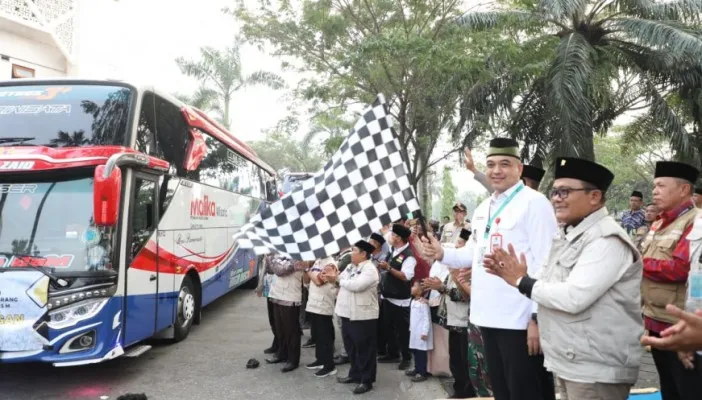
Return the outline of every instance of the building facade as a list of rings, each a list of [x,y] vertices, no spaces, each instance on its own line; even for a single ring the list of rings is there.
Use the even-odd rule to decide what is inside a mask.
[[[78,0],[0,0],[0,79],[37,77],[41,78],[69,76],[78,74],[77,56],[77,47]]]

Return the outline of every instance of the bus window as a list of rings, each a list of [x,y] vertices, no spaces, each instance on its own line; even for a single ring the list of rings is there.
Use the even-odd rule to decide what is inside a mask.
[[[154,105],[155,97],[153,93],[147,92],[142,96],[142,101],[140,114],[137,129],[137,134],[135,147],[137,151],[157,157],[163,157],[163,152],[158,148],[158,144],[156,138],[156,126]]]
[[[158,152],[159,151],[163,153],[158,156],[170,163],[176,168],[177,175],[183,177],[187,176],[183,165],[187,143],[189,138],[188,127],[179,107],[168,101],[158,96],[155,96],[156,130]]]
[[[131,247],[132,257],[136,255],[153,233],[155,226],[154,204],[155,190],[155,182],[140,178],[136,178],[134,187],[133,210],[131,223],[132,231],[132,243]]]

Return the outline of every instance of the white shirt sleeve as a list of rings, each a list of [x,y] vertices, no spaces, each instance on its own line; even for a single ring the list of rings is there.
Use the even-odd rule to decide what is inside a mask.
[[[487,190],[489,194],[493,194],[494,190],[491,186],[487,180],[486,175],[482,172],[477,170],[474,174],[474,179],[479,183]]]
[[[413,256],[414,257],[409,257],[404,260],[401,267],[401,271],[405,276],[408,281],[412,279],[413,278],[415,273],[415,269],[417,262],[416,258]]]
[[[542,306],[572,314],[581,313],[589,307],[616,283],[620,280],[634,260],[634,256],[630,248],[618,238],[614,237],[596,239],[585,247],[565,282],[551,282],[537,281],[532,290],[532,299]]]
[[[459,249],[451,248],[444,248],[444,254],[443,258],[440,262],[452,269],[459,269],[472,267],[474,248],[476,243],[472,240],[469,240],[465,247]]]
[[[544,196],[537,196],[529,205],[526,224],[529,230],[528,240],[531,258],[527,259],[528,272],[529,276],[534,277],[538,276],[540,270],[548,261],[553,239],[557,233],[558,227],[553,206]],[[536,313],[538,309],[538,304],[534,301],[532,307],[532,312]]]
[[[359,274],[353,277],[343,276],[339,283],[339,286],[351,292],[361,292],[366,290],[374,284],[377,284],[379,280],[379,275],[376,269],[372,263],[369,263],[364,266]]]

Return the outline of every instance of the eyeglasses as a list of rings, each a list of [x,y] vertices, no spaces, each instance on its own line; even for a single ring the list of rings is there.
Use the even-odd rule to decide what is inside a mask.
[[[552,198],[556,196],[557,196],[562,199],[566,199],[569,195],[571,192],[580,191],[588,192],[596,189],[584,188],[574,188],[562,187],[560,188],[553,188],[549,193],[550,197]]]

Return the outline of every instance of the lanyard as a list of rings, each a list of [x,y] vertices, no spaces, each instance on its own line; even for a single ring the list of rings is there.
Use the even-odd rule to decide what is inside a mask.
[[[520,183],[520,184],[512,193],[502,204],[497,210],[495,214],[491,216],[489,211],[488,218],[488,222],[485,229],[484,238],[487,239],[491,230],[491,227],[494,221],[500,214],[505,208],[524,187],[524,183]]]

